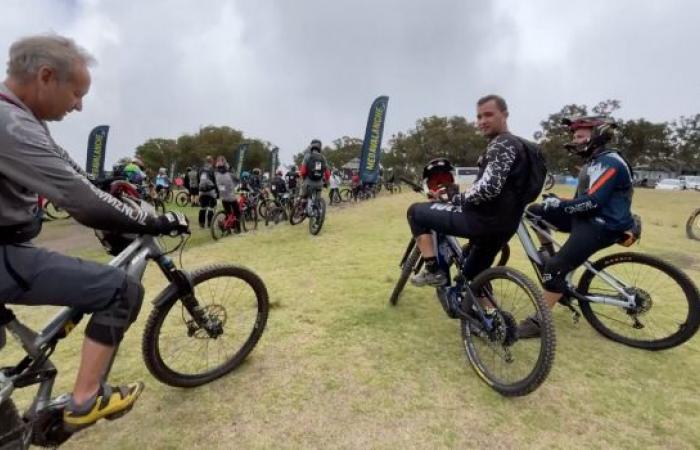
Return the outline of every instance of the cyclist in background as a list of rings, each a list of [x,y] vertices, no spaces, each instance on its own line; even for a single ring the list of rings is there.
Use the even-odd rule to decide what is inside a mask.
[[[236,190],[237,186],[232,174],[229,170],[229,166],[224,156],[220,155],[217,159],[215,177],[220,197],[222,202],[222,206],[227,215],[233,213],[237,219],[234,229],[236,233],[240,233],[241,230],[240,223],[241,216],[238,202],[236,198]]]
[[[311,196],[312,192],[320,193],[325,183],[330,178],[330,174],[325,157],[321,154],[322,146],[321,140],[313,139],[310,144],[308,152],[304,156],[300,172],[302,180],[302,198],[307,201]],[[311,212],[311,205],[307,202],[307,213]]]

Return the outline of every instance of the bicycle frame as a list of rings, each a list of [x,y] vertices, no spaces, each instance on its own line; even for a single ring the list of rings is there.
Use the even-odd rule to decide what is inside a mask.
[[[598,276],[628,301],[623,301],[618,298],[596,295],[581,295],[572,284],[573,271],[566,275],[567,289],[565,294],[573,297],[579,300],[611,305],[623,308],[632,308],[636,306],[634,294],[630,294],[625,291],[626,283],[604,270],[599,270],[595,269],[591,261],[587,260],[582,266]],[[526,212],[523,216],[516,233],[526,254],[534,268],[540,282],[542,283],[542,272],[544,268],[544,261],[541,254],[537,249],[535,242],[527,229],[526,225],[548,240],[557,250],[561,248],[561,244],[557,241],[548,230],[538,225],[536,221],[544,224],[547,228],[556,230],[556,227],[540,218],[535,219]]]
[[[22,346],[27,354],[16,366],[0,369],[0,403],[9,398],[16,387],[20,388],[39,383],[39,388],[32,404],[25,414],[25,418],[32,420],[41,412],[49,407],[62,407],[68,399],[67,395],[51,400],[52,388],[58,371],[49,358],[58,342],[69,335],[81,319],[83,314],[75,308],[63,307],[38,334],[22,324],[17,318],[6,325],[7,329]],[[122,268],[126,273],[141,279],[149,260],[154,260],[171,283],[152,303],[157,304],[172,290],[172,285],[185,294],[183,302],[192,316],[198,324],[204,319],[197,312],[197,307],[188,301],[193,290],[188,272],[178,270],[172,260],[165,255],[165,248],[154,236],[140,236],[107,264],[110,266]],[[109,368],[104,375],[105,379],[109,373]]]

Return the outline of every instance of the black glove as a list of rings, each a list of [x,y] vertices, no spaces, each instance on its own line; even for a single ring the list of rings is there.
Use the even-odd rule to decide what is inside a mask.
[[[456,195],[451,196],[451,203],[454,205],[461,206],[463,201],[463,197],[462,194],[458,193],[454,194]]]
[[[157,231],[157,234],[175,236],[186,233],[189,233],[189,224],[187,218],[183,213],[170,211],[163,215],[156,218],[155,227]]]

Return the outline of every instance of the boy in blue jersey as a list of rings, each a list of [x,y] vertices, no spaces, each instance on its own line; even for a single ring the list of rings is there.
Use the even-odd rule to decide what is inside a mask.
[[[570,236],[555,256],[546,262],[542,277],[545,290],[544,298],[549,307],[553,308],[561,298],[566,286],[565,276],[582,264],[594,253],[624,239],[627,231],[633,228],[635,222],[630,211],[633,193],[631,167],[617,151],[606,146],[613,136],[617,124],[609,117],[580,117],[573,119],[565,119],[563,123],[573,134],[573,141],[566,146],[569,151],[586,160],[579,174],[575,199],[562,199],[554,195],[549,196],[540,204],[531,205],[528,210],[555,226],[559,231],[568,232]],[[535,337],[539,335],[539,324],[532,316],[521,323],[518,332],[521,338]],[[552,245],[541,237],[544,245]]]

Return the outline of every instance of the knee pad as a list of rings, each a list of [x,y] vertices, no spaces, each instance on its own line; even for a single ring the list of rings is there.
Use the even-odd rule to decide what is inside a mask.
[[[105,310],[94,313],[86,329],[86,335],[92,339],[105,345],[114,346],[118,344],[123,338],[124,334],[129,327],[136,319],[141,308],[144,295],[144,290],[139,280],[128,274],[121,288],[117,290],[112,300]]]
[[[542,275],[543,287],[548,291],[556,293],[564,293],[566,286],[566,280],[565,278],[568,272],[566,269],[556,258],[554,258],[546,262]]]

